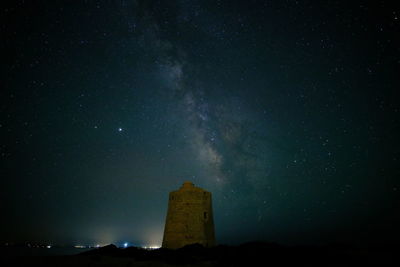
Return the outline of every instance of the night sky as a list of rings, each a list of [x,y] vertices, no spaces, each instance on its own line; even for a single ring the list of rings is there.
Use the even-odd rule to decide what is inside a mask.
[[[336,243],[372,244],[400,241],[400,109],[399,104],[400,70],[400,13],[387,1],[374,1],[374,5],[361,1],[219,1],[215,0],[141,1],[15,1],[1,8],[0,175],[1,215],[0,242],[36,241],[57,244],[100,244],[128,242],[133,245],[161,245],[169,193],[188,180],[212,193],[217,243],[237,244],[253,240],[262,240],[285,244]]]

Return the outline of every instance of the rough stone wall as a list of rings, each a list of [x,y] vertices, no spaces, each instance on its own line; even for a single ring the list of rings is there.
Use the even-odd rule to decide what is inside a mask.
[[[214,224],[213,219],[211,193],[193,185],[191,182],[185,182],[179,190],[171,192],[169,195],[169,202],[162,247],[175,249],[190,244],[199,243],[206,247],[214,246],[215,244]]]

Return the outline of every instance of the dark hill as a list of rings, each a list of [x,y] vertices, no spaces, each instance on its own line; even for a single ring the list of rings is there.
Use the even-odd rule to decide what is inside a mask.
[[[249,264],[256,264],[257,266],[261,263],[271,266],[288,265],[300,265],[317,266],[336,265],[340,266],[344,265],[375,264],[391,264],[398,260],[398,256],[400,251],[398,247],[366,249],[359,249],[349,246],[337,245],[318,247],[320,246],[300,246],[294,247],[282,246],[276,243],[256,242],[251,242],[236,246],[221,245],[210,248],[206,248],[199,244],[195,244],[186,246],[177,250],[163,249],[148,250],[136,247],[131,247],[123,249],[112,245],[86,252],[79,255],[81,257],[90,256],[127,257],[141,262],[146,261],[150,261],[163,262],[167,264],[182,265],[197,265],[205,264],[213,266],[249,266]]]
[[[0,266],[94,266],[139,266],[143,267],[148,266],[156,267],[161,266],[286,266],[369,266],[373,265],[382,266],[399,266],[400,246],[377,246],[363,249],[350,246],[339,245],[323,246],[283,246],[275,243],[257,242],[251,242],[236,246],[221,245],[210,248],[205,248],[197,243],[175,250],[161,248],[153,250],[149,250],[137,247],[117,248],[114,244],[84,252],[78,255],[66,256],[48,256],[0,257]]]

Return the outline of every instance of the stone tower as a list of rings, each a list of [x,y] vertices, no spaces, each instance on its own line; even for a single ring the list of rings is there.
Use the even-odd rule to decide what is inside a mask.
[[[162,245],[163,248],[177,249],[186,245],[198,243],[206,247],[215,246],[215,238],[213,217],[212,208],[211,193],[193,185],[191,182],[185,182],[179,190],[170,192],[169,197],[169,201]]]

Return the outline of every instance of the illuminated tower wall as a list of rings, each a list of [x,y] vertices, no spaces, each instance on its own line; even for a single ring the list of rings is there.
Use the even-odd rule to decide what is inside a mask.
[[[182,247],[189,244],[199,243],[206,247],[215,246],[215,240],[214,225],[213,218],[211,193],[193,185],[191,182],[185,182],[179,190],[171,192],[169,195],[169,200],[168,209],[165,226],[162,247],[174,249]]]

